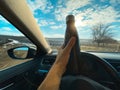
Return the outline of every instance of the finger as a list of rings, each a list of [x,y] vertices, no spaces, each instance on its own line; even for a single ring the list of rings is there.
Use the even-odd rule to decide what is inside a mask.
[[[71,50],[75,43],[76,39],[75,37],[72,37],[69,41],[65,48],[65,49],[69,54]]]
[[[58,51],[62,50],[63,48],[64,50],[64,43],[61,47],[57,48]]]

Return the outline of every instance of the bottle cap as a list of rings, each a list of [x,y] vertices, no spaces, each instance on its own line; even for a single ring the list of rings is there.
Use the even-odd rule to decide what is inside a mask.
[[[68,15],[66,18],[66,22],[69,21],[75,21],[75,19],[73,15]]]

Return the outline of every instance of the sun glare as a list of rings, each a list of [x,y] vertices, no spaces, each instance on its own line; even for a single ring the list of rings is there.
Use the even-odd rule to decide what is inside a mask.
[[[75,23],[76,28],[77,27],[84,26],[84,25],[81,20],[76,20]]]

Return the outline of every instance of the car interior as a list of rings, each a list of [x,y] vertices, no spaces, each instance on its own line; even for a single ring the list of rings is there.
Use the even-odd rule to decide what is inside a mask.
[[[29,46],[20,46],[12,48],[10,48],[7,52],[10,58],[14,59],[15,61],[19,60],[23,61],[23,62],[14,66],[9,67],[5,69],[0,69],[0,90],[37,90],[38,87],[42,82],[46,76],[54,62],[58,53],[56,50],[52,49],[48,42],[46,40],[35,19],[28,5],[25,0],[0,0],[0,14],[19,30],[21,32],[36,46],[36,49]],[[82,65],[80,69],[80,72],[78,76],[80,75],[85,76],[113,90],[120,90],[120,53],[118,52],[108,52],[86,51],[82,51],[82,50],[78,53],[80,53],[80,59],[79,63],[72,64],[71,69],[76,65]],[[19,51],[24,48],[27,52],[25,56],[17,56],[17,51]],[[69,75],[65,74],[62,76],[65,77]],[[62,81],[61,84],[63,83]]]

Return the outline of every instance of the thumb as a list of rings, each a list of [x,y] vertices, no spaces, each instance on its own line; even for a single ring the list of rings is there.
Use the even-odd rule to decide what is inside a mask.
[[[70,53],[70,52],[76,41],[76,38],[74,37],[72,37],[69,41],[65,48],[64,48],[66,52]]]

